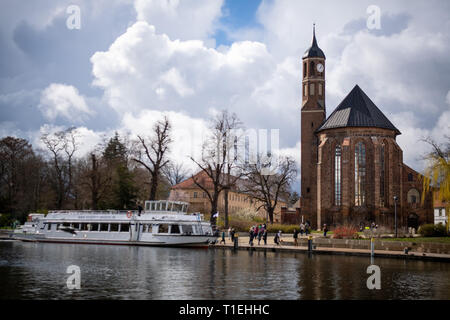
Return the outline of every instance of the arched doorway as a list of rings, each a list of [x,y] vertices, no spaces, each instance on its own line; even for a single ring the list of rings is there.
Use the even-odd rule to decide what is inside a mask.
[[[407,227],[410,228],[415,228],[416,231],[418,229],[419,221],[418,215],[414,213],[410,213],[407,220]]]

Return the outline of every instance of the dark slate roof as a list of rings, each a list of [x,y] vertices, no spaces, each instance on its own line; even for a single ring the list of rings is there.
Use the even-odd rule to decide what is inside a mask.
[[[318,46],[315,35],[315,27],[313,27],[313,38],[311,47],[306,50],[302,58],[303,59],[308,58],[317,57],[321,58],[326,59],[324,54],[323,52]]]
[[[393,130],[398,134],[401,134],[399,130],[395,127],[374,103],[369,98],[357,84],[337,107],[324,123],[319,128],[317,132],[327,129],[345,127],[370,127],[383,128]]]

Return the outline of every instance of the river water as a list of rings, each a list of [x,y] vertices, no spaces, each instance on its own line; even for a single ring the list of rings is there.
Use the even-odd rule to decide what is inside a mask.
[[[284,299],[450,299],[450,263],[380,258],[375,259],[374,264],[379,266],[381,271],[381,290],[368,290],[366,282],[368,277],[367,268],[370,264],[370,258],[360,257],[328,255],[308,255],[304,253],[287,253],[239,251],[216,249],[197,249],[68,244],[28,243],[12,241],[0,241],[0,299],[209,299]],[[66,269],[72,265],[79,266],[81,274],[81,290],[69,290],[66,283],[69,276]]]

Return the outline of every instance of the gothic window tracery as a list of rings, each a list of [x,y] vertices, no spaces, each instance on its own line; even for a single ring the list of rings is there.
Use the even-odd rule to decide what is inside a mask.
[[[365,192],[366,168],[366,149],[364,143],[360,142],[355,145],[355,206],[364,206],[366,198]]]
[[[340,207],[341,203],[341,164],[342,150],[340,145],[337,145],[335,149],[335,166],[334,170],[335,176],[335,205]]]

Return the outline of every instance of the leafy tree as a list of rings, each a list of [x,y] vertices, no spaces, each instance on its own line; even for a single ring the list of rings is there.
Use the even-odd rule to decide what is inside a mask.
[[[134,173],[128,168],[128,149],[125,144],[121,139],[118,133],[116,132],[114,137],[110,139],[103,152],[103,158],[109,174],[105,179],[109,179],[110,183],[106,184],[111,187],[104,192],[107,193],[109,189],[109,200],[106,200],[104,205],[109,208],[124,209],[134,207],[137,196],[137,189],[134,184]]]
[[[433,187],[438,193],[438,199],[446,204],[447,220],[447,231],[450,223],[450,137],[446,136],[448,142],[444,145],[440,145],[430,138],[424,140],[432,147],[432,151],[425,156],[425,159],[429,162],[424,172],[424,176],[423,183],[424,191],[422,194],[422,202],[425,202],[425,196]]]
[[[27,140],[8,136],[0,140],[0,212],[9,212],[16,218],[22,220],[27,211],[35,209],[38,205],[39,201],[39,184],[41,181],[41,173],[42,161],[34,152],[31,145]]]

